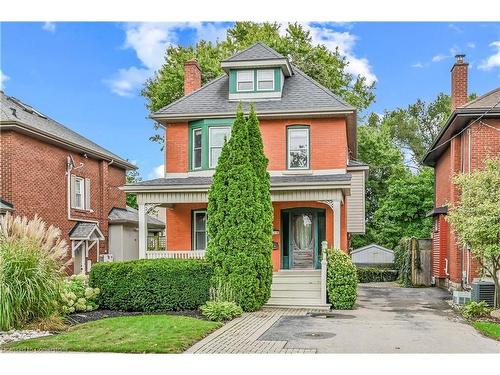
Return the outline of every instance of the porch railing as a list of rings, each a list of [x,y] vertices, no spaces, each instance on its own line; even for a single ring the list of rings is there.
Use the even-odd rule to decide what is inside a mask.
[[[201,259],[205,257],[205,250],[188,250],[170,251],[154,250],[152,251],[146,251],[146,258],[149,259],[172,258],[175,259]]]
[[[150,250],[165,250],[165,245],[166,241],[165,240],[165,236],[160,236],[156,235],[158,236],[148,236],[147,241],[147,249]]]

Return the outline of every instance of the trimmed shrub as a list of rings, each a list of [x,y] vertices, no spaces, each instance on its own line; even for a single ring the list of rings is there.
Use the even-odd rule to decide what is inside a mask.
[[[208,242],[206,256],[214,271],[214,284],[220,280],[234,291],[235,302],[246,311],[257,310],[269,299],[272,279],[272,222],[269,213],[270,194],[264,195],[264,184],[259,178],[256,171],[261,171],[265,161],[261,159],[255,160],[250,156],[255,152],[262,152],[262,150],[250,150],[248,128],[240,105],[231,132],[231,138],[224,145],[220,155],[208,196],[207,218]],[[269,174],[259,173],[260,177],[269,179]]]
[[[343,310],[352,309],[356,301],[357,295],[357,277],[356,268],[352,262],[350,256],[338,249],[327,249],[327,256],[328,265],[327,270],[327,288],[328,300],[332,305],[332,309],[339,309]]]
[[[61,297],[62,299],[62,310],[65,314],[77,312],[93,311],[98,308],[96,301],[100,292],[100,288],[91,288],[88,284],[88,276],[81,274],[74,275],[66,279]]]
[[[60,239],[60,230],[52,226],[47,228],[46,224],[36,216],[33,220],[29,220],[25,217],[13,217],[9,213],[0,219],[0,331],[15,328],[19,328],[31,322],[48,318],[59,313],[60,305],[60,297],[63,284],[65,263],[64,259],[67,253],[66,243]]]
[[[122,262],[97,263],[91,269],[89,282],[91,287],[99,288],[101,292],[98,296],[97,302],[101,308],[115,310],[152,312],[157,311],[182,310],[193,310],[198,308],[206,302],[209,298],[210,279],[212,275],[211,267],[204,260],[188,259],[156,259],[154,260],[137,260]]]
[[[231,320],[241,315],[243,311],[240,306],[233,302],[225,301],[207,301],[200,309],[202,313],[207,319],[218,322],[227,321]]]
[[[393,281],[397,280],[398,274],[398,270],[379,268],[371,267],[369,268],[357,267],[357,272],[358,282],[362,283],[377,282],[386,282]]]

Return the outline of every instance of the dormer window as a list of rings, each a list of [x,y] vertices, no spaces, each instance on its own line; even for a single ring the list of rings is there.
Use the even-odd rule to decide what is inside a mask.
[[[237,91],[239,92],[252,91],[254,90],[254,71],[252,70],[241,70],[237,71]]]
[[[257,90],[260,91],[270,91],[274,90],[274,78],[275,74],[273,69],[260,69],[262,70],[257,70]]]

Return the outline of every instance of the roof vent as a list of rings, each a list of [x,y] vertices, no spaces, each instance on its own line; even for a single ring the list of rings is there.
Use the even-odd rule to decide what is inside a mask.
[[[17,118],[17,114],[16,109],[11,107],[10,110],[11,108],[12,114],[15,118],[16,116]]]

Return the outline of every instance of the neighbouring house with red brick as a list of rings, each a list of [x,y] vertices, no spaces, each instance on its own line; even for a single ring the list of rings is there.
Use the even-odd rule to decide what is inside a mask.
[[[92,264],[99,260],[99,256],[108,252],[109,248],[108,243],[110,226],[130,225],[133,214],[126,212],[126,193],[118,188],[126,183],[125,175],[127,170],[136,169],[134,165],[52,119],[30,106],[13,97],[8,96],[1,92],[0,143],[0,214],[7,212],[32,218],[37,215],[48,224],[60,228],[63,237],[69,245],[68,258],[72,258],[72,266],[68,268],[68,273],[88,272]],[[160,224],[152,221],[151,226],[155,228]],[[135,212],[136,228],[138,219]],[[122,232],[116,231],[118,237]]]
[[[437,285],[453,289],[468,289],[473,279],[479,276],[478,264],[472,257],[469,249],[459,245],[455,234],[445,218],[447,214],[449,205],[458,202],[460,198],[458,189],[452,182],[453,176],[459,173],[469,173],[483,167],[485,159],[500,155],[500,86],[493,90],[477,98],[471,102],[467,102],[468,94],[468,64],[464,59],[464,55],[457,55],[455,63],[451,70],[451,86],[452,114],[424,157],[423,164],[435,168],[435,207],[430,214],[434,217],[433,242],[433,276]]]
[[[326,304],[326,261],[322,258],[321,245],[324,240],[328,245],[348,251],[351,234],[365,232],[365,181],[368,171],[368,166],[356,160],[356,109],[298,69],[288,59],[262,43],[257,43],[249,48],[221,62],[225,74],[201,86],[201,69],[195,59],[186,63],[184,69],[184,97],[150,115],[165,129],[165,177],[124,186],[124,191],[136,193],[139,206],[139,245],[141,258],[176,257],[203,257],[207,242],[206,225],[206,211],[209,189],[225,137],[229,137],[238,104],[242,103],[245,114],[253,102],[259,118],[265,153],[269,160],[268,170],[271,176],[271,194],[274,210],[274,222],[272,259],[274,272],[272,293],[269,305],[307,305],[322,306]],[[147,225],[144,218],[148,209],[155,206],[166,207],[166,251],[149,251],[147,245]]]

